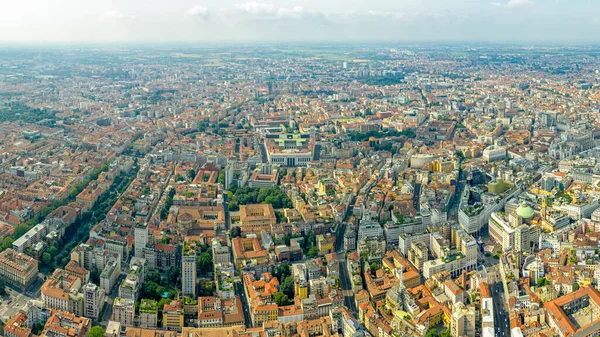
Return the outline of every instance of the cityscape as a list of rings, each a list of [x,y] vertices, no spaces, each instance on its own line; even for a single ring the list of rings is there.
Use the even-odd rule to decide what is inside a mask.
[[[316,337],[445,337],[600,336],[600,47],[485,43],[347,43],[168,45],[4,46],[0,51],[0,319],[3,337]]]

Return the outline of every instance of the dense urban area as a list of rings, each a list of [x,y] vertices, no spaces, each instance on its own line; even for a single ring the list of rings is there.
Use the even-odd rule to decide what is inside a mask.
[[[0,317],[3,337],[308,337],[323,336],[358,337],[450,337],[597,336],[600,330],[600,48],[487,45],[267,45],[195,47],[12,46],[0,49]]]

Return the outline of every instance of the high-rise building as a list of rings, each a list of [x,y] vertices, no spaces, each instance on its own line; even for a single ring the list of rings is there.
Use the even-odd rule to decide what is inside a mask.
[[[144,249],[148,241],[148,227],[147,223],[140,223],[136,225],[134,231],[134,241],[135,249],[134,253],[136,257],[143,258],[144,256]]]
[[[90,318],[97,319],[101,312],[104,304],[105,292],[102,288],[93,283],[89,283],[84,286],[84,316]]]
[[[113,309],[111,321],[115,321],[120,322],[122,326],[134,326],[134,316],[135,312],[134,305],[134,301],[130,299],[119,298],[115,298],[113,302]]]
[[[461,302],[457,302],[454,306],[452,313],[451,322],[451,337],[471,336],[475,336],[477,313],[474,306],[466,306]]]
[[[196,248],[195,243],[185,241],[183,246],[182,255],[182,295],[194,298],[196,297],[196,288],[197,266],[197,259]]]

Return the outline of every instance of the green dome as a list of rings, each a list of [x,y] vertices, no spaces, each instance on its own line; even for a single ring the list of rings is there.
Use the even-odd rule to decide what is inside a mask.
[[[534,215],[534,211],[531,207],[524,204],[521,204],[516,210],[516,214],[520,217],[526,219],[532,218]]]

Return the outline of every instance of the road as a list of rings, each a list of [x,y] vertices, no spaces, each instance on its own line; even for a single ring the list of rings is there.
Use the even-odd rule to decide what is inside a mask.
[[[39,295],[39,287],[42,285],[37,285],[38,280],[39,281],[43,282],[43,279],[40,278],[31,286],[27,289],[36,289],[36,291],[34,292],[27,291],[23,292],[20,290],[13,289],[9,286],[6,287],[7,295],[1,298],[0,305],[0,321],[5,322],[24,308],[31,299],[36,299]],[[38,296],[32,296],[36,293],[38,293]],[[42,274],[38,274],[39,277]]]
[[[509,316],[506,310],[505,306],[505,302],[503,298],[503,289],[502,284],[500,282],[493,284],[490,288],[494,303],[494,321],[495,337],[510,337],[510,327]]]
[[[343,238],[346,227],[345,223],[338,227],[336,234],[336,253],[339,265],[340,278],[342,289],[342,293],[344,296],[344,304],[356,317],[357,311],[354,299],[354,295],[352,291],[352,284],[347,271],[344,246],[343,243]]]
[[[413,197],[413,206],[418,213],[420,210],[420,194],[421,184],[419,183],[415,183]]]
[[[249,310],[250,307],[246,297],[243,285],[243,283],[236,280],[234,283],[234,287],[236,295],[239,296],[240,299],[242,303],[242,307],[244,311],[245,325],[247,327],[252,327],[252,322]]]

